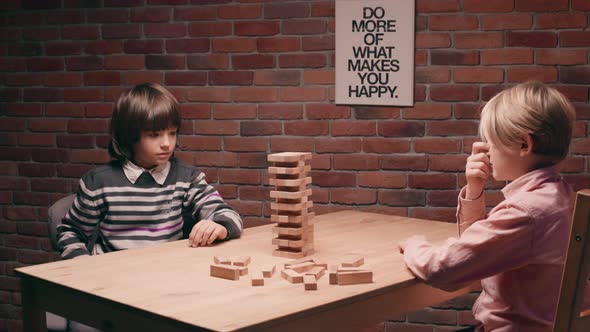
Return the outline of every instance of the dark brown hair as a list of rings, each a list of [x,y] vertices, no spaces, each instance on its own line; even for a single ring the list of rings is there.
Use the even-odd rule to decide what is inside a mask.
[[[122,161],[133,160],[133,147],[139,141],[142,131],[158,131],[173,127],[180,128],[181,122],[178,101],[168,90],[156,83],[145,83],[136,86],[125,92],[120,96],[115,105],[112,116],[110,125],[111,131],[111,141],[109,145],[109,154],[114,158]]]

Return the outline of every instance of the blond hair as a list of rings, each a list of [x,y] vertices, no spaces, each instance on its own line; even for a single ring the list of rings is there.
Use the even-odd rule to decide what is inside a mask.
[[[555,89],[538,82],[526,82],[505,90],[493,97],[484,107],[481,114],[479,133],[483,139],[499,147],[517,147],[523,144],[527,135],[531,136],[533,143],[533,152],[537,154],[547,156],[552,162],[556,163],[564,159],[568,152],[572,134],[572,129],[575,118],[575,110],[567,98]]]

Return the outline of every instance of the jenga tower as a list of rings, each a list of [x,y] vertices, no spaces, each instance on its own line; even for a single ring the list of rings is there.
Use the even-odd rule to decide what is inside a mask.
[[[272,212],[271,221],[276,222],[277,226],[273,227],[273,233],[278,236],[271,241],[278,248],[273,251],[273,255],[288,258],[297,259],[314,253],[313,235],[314,235],[312,220],[314,213],[309,211],[314,204],[309,198],[313,191],[306,186],[311,183],[311,179],[308,175],[311,169],[310,162],[312,153],[288,152],[269,154],[268,160],[271,164],[268,170],[270,185],[275,185],[275,189],[269,193],[272,200],[271,207]]]

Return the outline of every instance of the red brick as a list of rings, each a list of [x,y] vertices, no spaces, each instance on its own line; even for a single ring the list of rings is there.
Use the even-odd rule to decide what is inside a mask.
[[[39,116],[42,114],[41,103],[13,103],[5,105],[5,115],[14,116]],[[4,117],[2,121],[6,121],[8,119]],[[21,123],[24,124],[24,122]],[[20,130],[22,129],[17,129]]]
[[[63,101],[75,101],[77,102],[82,101],[103,101],[103,93],[102,89],[98,88],[67,88],[63,90]]]
[[[315,149],[316,153],[336,153],[357,152],[361,152],[362,148],[362,142],[361,138],[335,138],[321,139],[315,138]],[[293,131],[295,135],[299,131]]]
[[[165,85],[181,85],[198,86],[202,86],[206,85],[207,81],[207,73],[201,72],[190,71],[186,72],[181,72],[176,71],[170,72],[165,73]]]
[[[452,174],[440,173],[430,173],[426,174],[408,174],[408,187],[418,189],[452,189],[456,188],[456,175]]]
[[[4,102],[16,102],[21,100],[22,96],[22,89],[12,88],[0,88],[0,99]]]
[[[194,164],[197,166],[223,167],[234,167],[238,166],[238,154],[234,153],[220,152],[196,152],[193,154],[194,158]]]
[[[45,84],[49,86],[82,86],[82,75],[77,73],[59,72],[61,73],[50,73],[46,74],[45,79]]]
[[[62,149],[31,149],[31,156],[33,161],[42,162],[55,162],[64,163],[70,161],[69,155],[69,151]]]
[[[586,84],[590,83],[590,66],[577,66],[575,67],[560,67],[559,72],[560,83],[579,84]]]
[[[461,148],[461,140],[442,138],[425,138],[423,139],[414,139],[413,141],[414,151],[420,153],[441,154],[452,153],[456,153],[460,152]]]
[[[312,2],[311,5],[311,16],[314,17],[323,17],[321,16],[334,17],[335,15],[335,5],[333,1],[329,1],[327,2]]]
[[[454,69],[454,75],[453,75],[455,83],[496,83],[503,82],[504,78],[504,68],[479,67],[467,68],[460,67]]]
[[[374,190],[362,189],[337,188],[330,190],[331,202],[337,204],[348,204],[352,205],[367,204],[375,204],[377,200],[377,195]]]
[[[503,33],[499,32],[471,32],[467,33],[456,33],[454,36],[454,46],[457,48],[498,48],[503,46],[504,40]],[[513,46],[519,46],[517,45],[510,45]]]
[[[75,163],[81,163],[102,164],[108,162],[110,158],[106,150],[72,150],[71,155],[71,161]]]
[[[379,135],[387,137],[405,137],[424,136],[424,122],[413,122],[391,121],[384,122],[378,122],[378,129]]]
[[[98,41],[93,41],[85,44],[85,52],[91,54],[106,54],[123,53],[123,42],[116,40],[100,40]]]
[[[429,67],[419,67],[415,68],[415,77],[416,83],[445,83],[449,82],[450,76],[450,69],[448,68],[428,66]]]
[[[171,8],[155,8],[135,8],[131,9],[130,22],[168,22],[171,16]]]
[[[162,84],[164,82],[163,77],[163,73],[158,71],[125,71],[121,73],[122,77],[122,84],[126,86],[140,84],[146,82],[150,82]]]
[[[256,105],[250,104],[215,104],[213,111],[213,119],[255,119],[257,114],[257,110]]]
[[[63,96],[61,89],[51,88],[24,88],[23,101],[27,102],[30,101],[47,101],[45,102],[54,101],[58,101],[62,100]]]
[[[481,92],[481,97],[483,101],[487,101],[500,92],[508,87],[509,86],[501,85],[487,85],[482,87]]]
[[[403,115],[403,119],[412,119],[416,120],[425,119],[446,119],[450,118],[451,114],[451,104],[431,104],[417,103],[411,108],[404,108],[402,111]]]
[[[376,127],[377,127],[375,122],[359,121],[348,121],[344,122],[334,122],[332,125],[331,132],[333,137],[342,136],[374,136],[376,133]]]
[[[258,108],[258,118],[262,120],[265,119],[284,120],[303,119],[303,106],[294,104],[261,104]],[[254,112],[254,117],[256,117],[256,112]]]
[[[541,12],[554,11],[567,11],[569,8],[569,0],[515,0],[516,8],[517,11],[537,11]]]
[[[405,153],[397,155],[386,155],[381,157],[380,163],[382,169],[387,170],[407,170],[422,171],[426,171],[428,167],[428,159],[426,155],[420,154],[412,154]],[[409,146],[407,151],[398,151],[401,152],[409,152]]]
[[[378,200],[380,204],[391,206],[409,206],[424,205],[426,193],[421,191],[409,190],[388,190],[386,191],[379,191],[379,196]]]
[[[259,52],[283,52],[296,51],[300,50],[300,38],[292,37],[274,37],[270,38],[257,38],[257,47]]]
[[[325,55],[321,54],[293,54],[289,55],[279,55],[279,67],[284,68],[315,68],[324,67],[326,64],[326,60]]]
[[[22,30],[22,36],[24,40],[37,40],[41,41],[54,40],[58,39],[58,32],[57,28],[30,28]]]
[[[230,35],[232,32],[232,26],[230,22],[199,22],[197,23],[190,23],[189,28],[189,36],[194,37],[200,37],[223,36]]]
[[[475,65],[479,64],[479,51],[454,51],[432,50],[430,56],[432,65]]]
[[[234,69],[250,69],[271,68],[275,68],[275,56],[271,55],[253,54],[246,55],[232,55],[232,64]]]
[[[212,52],[225,52],[232,53],[251,52],[256,50],[256,40],[253,38],[237,38],[233,39],[227,38],[221,39],[214,39],[211,41],[212,45]],[[208,49],[208,42],[207,44],[207,51]]]
[[[60,71],[64,69],[64,63],[62,58],[44,57],[38,57],[27,60],[27,66],[29,71]]]
[[[338,106],[334,104],[325,104],[311,103],[305,105],[306,111],[307,119],[313,119],[317,120],[324,119],[348,119],[351,117],[349,107],[345,106]]]
[[[253,78],[254,85],[286,86],[299,85],[300,83],[300,72],[293,70],[270,70],[260,71],[254,71],[254,80]]]
[[[25,59],[0,58],[0,70],[5,71],[25,71],[27,65]]]
[[[362,142],[362,150],[367,153],[387,154],[392,153],[406,153],[410,151],[410,144],[409,140],[405,139],[378,138],[364,138]]]
[[[186,26],[183,24],[159,23],[153,23],[151,24],[144,24],[144,32],[147,37],[158,38],[172,38],[185,37],[187,32]]]
[[[145,55],[145,63],[146,69],[157,70],[185,69],[185,56],[165,55]]]
[[[18,74],[7,74],[4,76],[6,85],[15,86],[28,86],[41,85],[43,82],[43,76],[44,75],[40,74],[16,73]]]
[[[473,101],[478,100],[479,93],[478,91],[478,87],[470,85],[467,86],[463,85],[443,85],[439,86],[432,86],[430,89],[430,96],[432,100],[437,101]]]
[[[196,6],[192,7],[185,7],[187,8],[179,7],[175,7],[174,14],[174,20],[179,21],[207,20],[211,20],[216,18],[217,14],[217,8],[213,6]]]
[[[533,64],[533,50],[529,48],[505,48],[503,49],[483,50],[481,56],[482,65],[514,64]]]
[[[278,136],[272,136],[270,142],[270,150],[274,152],[283,151],[292,151],[295,145],[299,151],[312,151],[314,148],[314,143],[311,139],[305,138],[290,138]],[[315,159],[312,158],[312,168],[317,169],[313,163]]]
[[[262,14],[262,4],[255,4],[251,5],[247,4],[238,4],[240,5],[235,5],[219,6],[217,12],[218,18],[227,19],[245,19],[260,18]]]
[[[335,40],[334,36],[311,36],[307,37],[302,37],[302,51],[314,51],[331,50],[335,50]]]
[[[280,89],[280,100],[289,102],[294,101],[322,101],[326,99],[326,92],[325,88],[321,87],[285,87]]]
[[[66,64],[67,70],[73,71],[84,70],[95,70],[103,68],[103,61],[101,57],[93,56],[84,56],[80,57],[68,57],[66,60]]]
[[[188,69],[225,69],[229,67],[229,57],[226,55],[216,54],[211,55],[195,56],[188,56],[187,59]]]
[[[26,128],[26,119],[10,118],[3,117],[1,122],[0,123],[0,130],[5,131],[24,131]]]
[[[160,40],[129,40],[124,42],[124,52],[130,54],[149,54],[154,53],[158,54],[163,52],[163,42]]]
[[[71,39],[90,40],[94,40],[99,39],[99,33],[98,26],[91,26],[81,25],[83,26],[77,25],[78,26],[68,25],[70,26],[65,26],[61,28],[61,39]]]
[[[23,163],[19,163],[18,168],[19,176],[34,177],[53,177],[56,173],[54,164]],[[17,195],[20,194],[15,192],[14,195],[15,203],[22,204],[21,199],[17,199]],[[22,194],[30,195],[33,193],[19,193]],[[20,195],[19,198],[21,198],[24,196]]]
[[[530,29],[532,26],[532,15],[519,13],[520,14],[506,14],[488,15],[482,16],[481,21],[481,25],[483,30],[521,30]]]
[[[306,121],[290,121],[284,123],[284,135],[307,136],[323,136],[328,135],[329,131],[329,125],[328,121],[313,121],[310,120]]]
[[[234,102],[272,102],[278,100],[278,92],[276,88],[249,87],[238,87],[233,89],[232,97]]]
[[[454,105],[454,117],[457,119],[478,119],[479,117],[479,112],[481,109],[482,105],[478,104],[470,104],[460,103],[462,104],[458,104]]]
[[[587,15],[583,14],[556,13],[555,13],[550,14],[541,14],[537,15],[536,24],[536,29],[556,29],[579,28],[583,28],[587,27],[588,21]]]
[[[241,152],[263,152],[267,150],[269,144],[268,138],[256,137],[224,137],[224,146],[226,151]]]
[[[429,157],[429,167],[431,171],[440,171],[442,172],[455,171],[459,172],[464,171],[467,159],[467,155],[433,155]]]
[[[121,69],[125,70],[132,69],[144,69],[144,56],[140,55],[111,55],[105,57],[105,61],[104,65],[105,69]],[[154,57],[154,55],[149,55],[146,57]]]
[[[478,123],[474,121],[458,120],[452,122],[432,122],[428,123],[427,130],[427,135],[436,136],[472,136],[477,135],[478,131]]]
[[[78,103],[52,103],[46,105],[46,115],[56,117],[84,117],[83,107]]]
[[[457,12],[461,10],[461,5],[459,0],[416,0],[416,13],[424,13],[445,12]]]
[[[288,18],[306,17],[309,16],[309,3],[269,3],[265,4],[264,11],[264,15],[265,19]]]
[[[221,150],[221,137],[204,137],[184,136],[181,140],[181,145],[182,143],[183,150],[194,151],[217,151]]]
[[[402,188],[406,186],[406,177],[404,173],[390,172],[378,171],[380,172],[364,172],[360,171],[362,172],[358,172],[358,185],[361,187],[389,188]]]
[[[110,118],[112,114],[112,111],[113,105],[109,103],[92,103],[90,104],[86,104],[85,107],[85,113],[86,117],[93,118]]]
[[[89,120],[91,119],[80,120],[74,119],[76,120],[68,120],[68,131],[71,133],[107,133],[109,125],[107,120]]]
[[[545,83],[556,82],[558,78],[558,73],[557,68],[553,67],[543,66],[533,66],[529,67],[512,67],[508,69],[507,77],[509,82],[523,82],[531,80],[535,80],[540,81]]]
[[[102,29],[102,37],[105,39],[116,39],[141,38],[141,25],[137,24],[110,24],[108,25],[103,25],[101,29]]]
[[[81,135],[61,135],[57,137],[57,146],[64,148],[93,148],[94,146],[95,140],[93,136]]]
[[[187,99],[191,101],[206,102],[229,102],[230,100],[231,92],[229,88],[216,88],[218,87],[213,88],[207,87],[209,88],[193,88],[188,91],[187,95]]]
[[[510,32],[510,30],[507,34],[507,46],[514,47],[532,47],[536,48],[547,47],[553,47],[557,46],[557,37],[556,33],[552,32]]]
[[[86,12],[88,13],[86,14],[88,22],[93,23],[124,23],[128,21],[128,11],[124,9],[97,9],[95,8]]]
[[[278,135],[282,135],[282,125],[280,122],[272,121],[242,121],[240,125],[240,136],[259,136]]]
[[[315,184],[322,187],[347,187],[355,185],[355,172],[342,172],[332,171],[328,172],[322,171],[312,171],[311,176]]]
[[[572,0],[572,8],[573,10],[584,11],[590,11],[590,3],[585,0]]]
[[[289,20],[283,20],[281,26],[281,31],[283,35],[301,35],[318,34],[322,34],[326,32],[327,27],[326,20],[320,19],[312,19],[296,20],[293,19]]]
[[[279,23],[276,21],[246,21],[242,22],[235,22],[234,27],[235,35],[240,36],[268,36],[275,35],[279,33]]]
[[[465,15],[433,15],[429,17],[430,21],[430,30],[442,30],[446,31],[453,30],[476,30],[479,24],[477,16]]]
[[[333,85],[335,82],[335,74],[333,69],[322,69],[318,70],[308,70],[304,71],[304,84],[312,84]]]
[[[415,48],[446,48],[451,46],[451,41],[449,33],[437,33],[421,32],[417,32],[415,39]]]
[[[555,49],[540,49],[536,50],[536,63],[542,65],[581,65],[587,63],[588,55],[588,51],[585,49],[563,49],[557,48]]]
[[[81,53],[82,48],[82,44],[78,42],[49,42],[45,44],[46,55],[50,56],[69,55],[76,55]]]
[[[514,0],[498,0],[494,1],[478,0],[465,0],[464,5],[464,10],[467,12],[483,13],[494,12],[511,12],[514,7]]]
[[[180,107],[181,118],[186,119],[207,119],[211,118],[210,105],[208,104],[191,104],[183,103]]]
[[[29,129],[34,132],[62,132],[66,130],[66,121],[62,120],[42,119],[37,119],[35,120],[29,120]]]
[[[120,85],[121,83],[120,72],[102,72],[88,72],[84,73],[84,81],[86,86],[107,85]]]
[[[199,120],[194,123],[194,134],[211,135],[235,135],[239,134],[239,124],[234,121],[227,121]]]
[[[590,31],[561,31],[559,40],[560,46],[565,47],[586,47],[590,46]]]

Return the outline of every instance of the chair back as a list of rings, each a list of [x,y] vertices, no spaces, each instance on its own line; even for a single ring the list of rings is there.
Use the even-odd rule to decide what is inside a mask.
[[[569,242],[563,276],[562,277],[561,288],[553,332],[585,332],[590,331],[590,310],[581,313],[581,306],[584,300],[585,288],[588,280],[590,264],[590,189],[584,189],[577,193]]]
[[[57,242],[57,226],[61,223],[62,219],[70,209],[76,196],[75,194],[72,194],[62,198],[56,202],[49,208],[48,213],[48,228],[50,240],[52,246],[54,250],[58,251]]]

